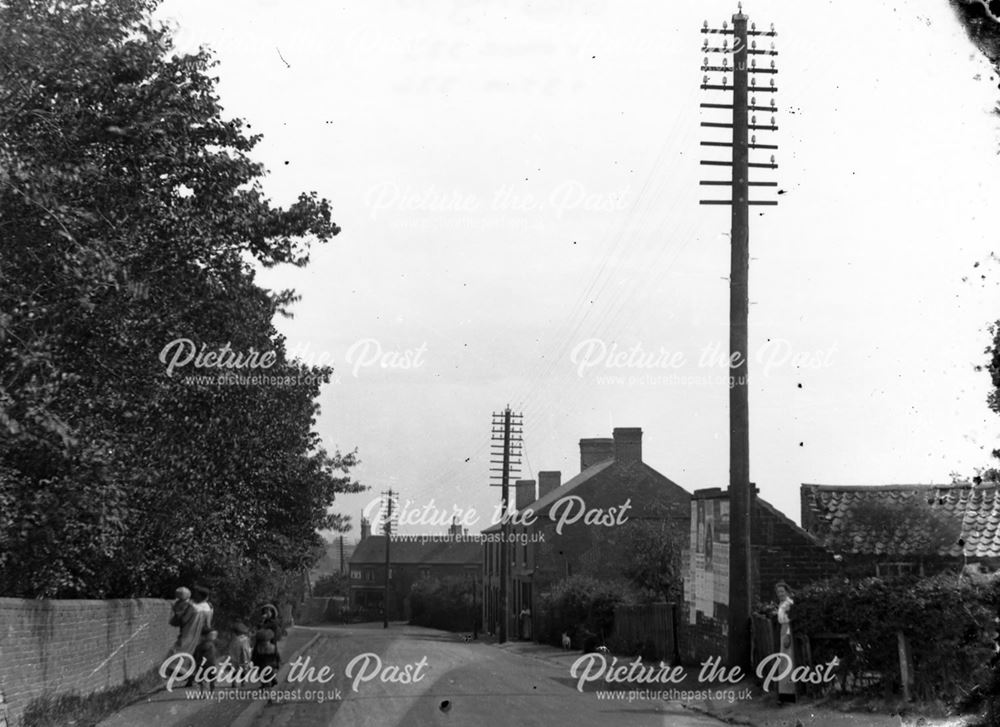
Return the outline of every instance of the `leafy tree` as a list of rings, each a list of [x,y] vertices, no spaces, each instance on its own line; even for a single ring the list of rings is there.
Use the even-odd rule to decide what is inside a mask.
[[[320,529],[343,529],[347,520],[328,511],[337,494],[363,489],[349,477],[355,454],[326,453],[313,429],[318,411],[315,399],[331,371],[290,360],[272,321],[297,299],[292,291],[268,291],[255,284],[254,265],[307,264],[309,244],[326,242],[339,232],[328,202],[309,192],[285,209],[271,206],[259,184],[266,171],[249,157],[259,139],[242,120],[222,117],[210,51],[173,55],[168,30],[151,22],[154,0],[93,0],[81,3],[2,0],[0,4],[0,593],[30,597],[113,596],[167,592],[178,582],[207,581],[235,604],[311,564]],[[273,352],[274,364],[263,373],[294,385],[222,385],[169,372],[160,357],[165,345],[187,338],[203,351]]]
[[[599,578],[624,577],[642,601],[678,601],[682,594],[683,575],[681,557],[688,533],[681,527],[673,509],[667,504],[657,503],[640,517],[634,517],[615,527],[594,529],[595,543],[593,551],[598,557],[583,565],[582,574]]]
[[[992,338],[990,345],[984,350],[988,358],[985,364],[976,368],[980,371],[984,370],[990,375],[992,388],[987,397],[987,404],[994,413],[1000,414],[1000,319],[989,327],[989,333]],[[977,484],[984,482],[1000,483],[1000,468],[996,464],[979,469],[972,480]],[[994,448],[991,453],[994,461],[1000,460],[1000,448]]]

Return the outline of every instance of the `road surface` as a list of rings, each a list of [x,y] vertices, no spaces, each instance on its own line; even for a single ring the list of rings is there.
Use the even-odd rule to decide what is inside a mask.
[[[291,700],[265,706],[254,723],[254,727],[419,727],[444,725],[457,727],[478,725],[522,727],[564,725],[579,727],[718,727],[722,722],[661,699],[632,701],[599,699],[591,684],[582,694],[568,671],[572,655],[543,659],[482,643],[465,643],[460,635],[396,624],[384,631],[380,624],[330,627],[316,630],[321,634],[306,653],[315,678],[278,685]],[[333,677],[319,673],[323,666],[333,671]],[[317,680],[324,676],[330,680],[324,685]],[[316,691],[323,691],[322,703],[317,698]]]

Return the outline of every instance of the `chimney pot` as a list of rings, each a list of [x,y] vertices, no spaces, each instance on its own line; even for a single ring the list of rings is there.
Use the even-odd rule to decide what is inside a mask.
[[[536,494],[535,480],[531,479],[516,480],[515,508],[519,512],[523,510],[537,499]]]
[[[549,493],[561,486],[561,472],[557,471],[540,471],[538,474],[538,495],[539,499],[543,498]]]
[[[615,444],[613,438],[589,438],[580,440],[581,472],[601,462],[614,459],[615,455]]]
[[[617,463],[624,464],[629,464],[642,461],[642,429],[637,427],[617,428],[613,429],[614,452],[614,458]]]

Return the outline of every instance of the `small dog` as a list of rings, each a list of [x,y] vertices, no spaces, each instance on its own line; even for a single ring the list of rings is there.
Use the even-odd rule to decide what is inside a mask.
[[[571,638],[567,633],[563,632],[561,635],[561,640],[563,650],[571,650]]]
[[[603,645],[596,647],[596,652],[601,654],[604,655],[610,655],[610,652],[607,646]]]
[[[467,634],[465,635],[464,635],[463,639],[465,643],[469,643],[473,641],[474,639],[473,635],[471,634]]]

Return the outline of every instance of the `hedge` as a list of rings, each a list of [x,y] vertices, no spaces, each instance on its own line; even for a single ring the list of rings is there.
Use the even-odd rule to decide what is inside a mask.
[[[853,647],[845,650],[844,645],[826,641],[813,641],[813,663],[823,663],[837,654],[847,670],[857,674],[863,671],[879,672],[882,676],[882,688],[887,692],[898,692],[901,686],[896,633],[900,631],[906,636],[911,649],[914,677],[914,694],[919,699],[940,699],[953,702],[964,700],[976,687],[982,688],[990,682],[990,660],[994,653],[994,624],[1000,593],[997,584],[945,574],[927,578],[867,578],[855,581],[832,579],[811,584],[796,593],[791,613],[793,628],[803,634],[840,633],[849,635]]]

